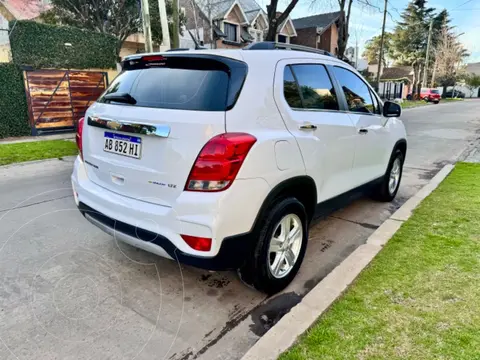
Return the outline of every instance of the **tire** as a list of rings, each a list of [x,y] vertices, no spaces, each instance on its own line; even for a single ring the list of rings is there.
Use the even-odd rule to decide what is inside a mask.
[[[238,271],[240,277],[242,281],[258,290],[270,295],[278,292],[284,289],[293,279],[296,275],[300,267],[304,257],[308,239],[308,218],[304,206],[296,198],[291,197],[279,200],[270,207],[264,220],[260,226],[259,237],[252,253],[245,264]],[[301,233],[291,239],[298,239],[293,242],[290,250],[280,249],[287,243],[278,242],[279,252],[271,252],[271,244],[275,245],[273,237],[282,238],[282,225],[284,229],[287,223],[289,228],[296,224]],[[292,266],[288,265],[286,254],[288,253],[295,258]],[[294,227],[289,231],[293,231]]]
[[[401,151],[397,149],[393,152],[388,165],[387,170],[380,183],[374,190],[373,197],[377,200],[385,202],[389,202],[394,199],[398,191],[403,173],[404,155]],[[397,161],[399,166],[398,173],[398,178],[395,182],[395,186],[394,188],[390,186],[391,182],[391,174]]]
[[[434,104],[439,104],[439,101],[434,101]]]
[[[424,101],[428,103],[429,102],[429,98],[427,96],[426,98],[425,96]]]

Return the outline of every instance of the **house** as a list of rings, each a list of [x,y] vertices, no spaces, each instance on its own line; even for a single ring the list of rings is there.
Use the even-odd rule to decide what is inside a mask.
[[[11,62],[11,56],[8,33],[9,26],[9,22],[13,20],[30,20],[41,21],[40,15],[51,8],[50,1],[48,0],[0,0],[0,62]],[[124,42],[120,51],[120,57],[144,51],[145,47],[145,40],[142,33],[138,33],[129,36]]]
[[[411,85],[413,82],[413,70],[411,66],[397,66],[395,67],[382,68],[382,72],[379,85],[378,93],[381,97],[385,99],[406,98],[411,91]]]
[[[343,15],[342,11],[321,14],[295,19],[293,20],[293,24],[296,31],[297,35],[292,41],[292,43],[319,49],[325,50],[335,55],[338,55],[338,21]]]
[[[0,62],[11,62],[11,53],[8,33],[9,27],[9,22],[13,20],[34,20],[39,18],[40,14],[50,8],[49,2],[45,0],[2,0],[0,3]]]
[[[259,41],[263,41],[268,28],[268,21],[267,14],[255,0],[211,0],[207,2],[199,1],[195,2],[188,0],[180,0],[180,7],[185,10],[187,34],[189,30],[199,43],[216,48],[240,48],[245,46],[252,42]],[[290,43],[292,38],[296,36],[296,32],[291,19],[288,17],[278,28],[276,36],[276,41]],[[276,14],[280,17],[280,12]]]

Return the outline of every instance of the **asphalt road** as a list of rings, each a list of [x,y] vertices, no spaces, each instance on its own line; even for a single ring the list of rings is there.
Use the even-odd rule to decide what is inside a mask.
[[[405,111],[402,117],[408,132],[408,150],[403,180],[397,199],[391,204],[377,203],[365,198],[359,199],[324,220],[317,221],[311,232],[306,258],[296,279],[283,293],[269,299],[263,295],[244,286],[233,272],[210,272],[180,265],[117,242],[88,223],[75,208],[70,186],[71,160],[56,160],[27,165],[0,168],[0,359],[194,359],[223,360],[240,358],[256,340],[332,269],[367,238],[389,215],[428,181],[444,164],[454,162],[475,145],[480,132],[480,100],[434,105]]]

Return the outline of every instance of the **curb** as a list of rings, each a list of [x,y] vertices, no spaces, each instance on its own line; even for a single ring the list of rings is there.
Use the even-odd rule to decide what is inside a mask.
[[[49,141],[54,140],[70,140],[75,139],[75,133],[64,133],[66,134],[49,135],[41,136],[29,137],[25,137],[18,139],[12,138],[4,139],[0,139],[0,145],[5,144],[25,143],[28,142]]]
[[[310,328],[317,320],[347,288],[380,251],[406,220],[411,216],[413,211],[447,176],[455,166],[450,164],[445,166],[419,191],[406,202],[368,238],[366,244],[360,246],[352,253],[318,284],[288,313],[248,350],[241,360],[275,360],[281,354],[290,348],[304,332]]]
[[[30,165],[38,164],[43,163],[66,162],[70,162],[73,164],[73,163],[77,157],[77,155],[72,155],[74,156],[66,156],[59,158],[54,158],[37,160],[21,162],[4,165],[0,165],[0,170],[1,170],[18,167],[22,167]]]

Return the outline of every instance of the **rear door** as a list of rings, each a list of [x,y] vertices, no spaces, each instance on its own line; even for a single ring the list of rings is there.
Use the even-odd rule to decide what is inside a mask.
[[[352,188],[351,172],[353,160],[355,143],[355,129],[349,117],[346,113],[339,111],[340,107],[334,87],[325,65],[317,60],[310,61],[304,59],[281,61],[277,66],[275,78],[275,99],[288,130],[296,137],[304,160],[307,174],[313,178],[317,186],[318,202],[326,200],[342,193]]]
[[[124,70],[86,114],[83,141],[83,155],[89,179],[100,186],[122,195],[161,205],[170,206],[181,193],[193,164],[201,149],[211,137],[225,132],[225,110],[234,105],[235,99],[231,95],[239,92],[246,74],[246,66],[243,62],[211,55],[182,56],[169,55],[165,56],[150,56],[126,61]]]
[[[355,158],[353,168],[353,174],[358,186],[382,176],[386,172],[385,155],[386,152],[391,151],[388,147],[389,143],[388,130],[385,126],[386,120],[382,115],[381,104],[371,88],[356,74],[347,68],[339,66],[333,66],[333,72],[342,89],[347,103],[348,113],[356,129],[355,144]]]

